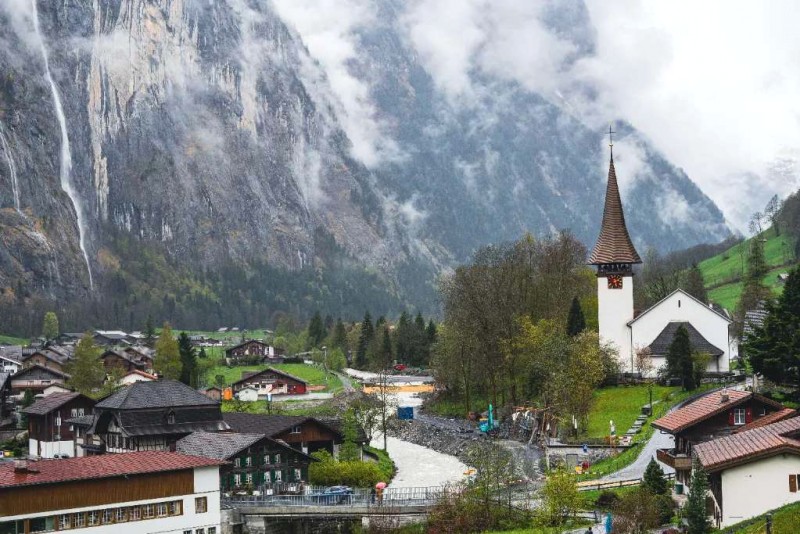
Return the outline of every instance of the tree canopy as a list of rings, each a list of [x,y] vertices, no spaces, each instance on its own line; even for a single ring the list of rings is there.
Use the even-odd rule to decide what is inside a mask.
[[[67,381],[68,386],[87,396],[94,396],[103,386],[106,379],[106,374],[103,362],[100,358],[101,349],[95,345],[92,334],[87,331],[81,338],[75,348],[73,357],[67,365],[66,370],[70,377]]]
[[[182,365],[180,352],[178,343],[174,337],[169,323],[165,323],[155,345],[155,355],[153,365],[160,378],[173,379],[177,380],[181,377]]]
[[[53,340],[59,336],[59,323],[57,315],[53,311],[49,311],[44,315],[42,333],[43,337],[47,340]]]

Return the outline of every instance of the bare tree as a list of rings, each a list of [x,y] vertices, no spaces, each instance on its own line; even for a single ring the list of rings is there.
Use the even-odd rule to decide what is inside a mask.
[[[648,347],[641,347],[637,346],[635,349],[635,367],[638,373],[644,378],[650,377],[650,375],[654,369],[654,363],[652,357],[652,350]]]
[[[780,234],[778,215],[781,211],[782,203],[776,193],[768,202],[764,210],[764,216],[775,230],[776,236]]]

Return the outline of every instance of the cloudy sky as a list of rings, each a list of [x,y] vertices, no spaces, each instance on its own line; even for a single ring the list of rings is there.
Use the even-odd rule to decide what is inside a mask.
[[[579,45],[566,34],[549,29],[543,21],[552,8],[548,2],[509,0],[407,0],[400,21],[402,32],[434,79],[439,89],[456,103],[468,104],[476,89],[473,79],[475,72],[515,82],[542,94],[597,128],[613,119],[626,119],[643,132],[674,163],[682,168],[719,206],[734,225],[744,231],[748,217],[776,193],[784,196],[800,187],[795,159],[800,160],[800,37],[796,26],[800,16],[800,3],[789,0],[750,2],[735,0],[587,1],[594,36],[595,53],[575,57]],[[346,116],[346,128],[355,144],[356,153],[368,164],[378,164],[383,158],[396,157],[396,148],[388,138],[369,96],[369,86],[349,74],[347,62],[359,53],[354,31],[361,25],[376,24],[375,4],[369,0],[273,0],[280,14],[301,33],[312,55],[325,67]],[[597,91],[590,103],[577,88],[589,85]]]

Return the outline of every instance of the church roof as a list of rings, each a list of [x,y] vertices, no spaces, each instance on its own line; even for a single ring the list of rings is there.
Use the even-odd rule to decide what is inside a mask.
[[[718,357],[725,353],[723,350],[718,348],[703,337],[695,328],[691,323],[674,321],[667,324],[661,332],[649,346],[652,354],[658,356],[666,355],[673,340],[676,332],[680,326],[684,326],[688,333],[691,346],[693,350],[709,354],[713,357]]]
[[[600,234],[596,244],[592,252],[588,263],[592,265],[615,263],[639,264],[643,263],[631,240],[627,230],[612,156],[609,167],[608,178],[604,209]]]

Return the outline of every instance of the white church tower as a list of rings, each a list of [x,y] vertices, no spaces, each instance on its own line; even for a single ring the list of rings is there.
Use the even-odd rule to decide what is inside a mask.
[[[627,231],[613,160],[613,143],[611,143],[612,150],[610,160],[606,195],[600,235],[592,252],[588,264],[597,266],[598,315],[600,340],[613,343],[619,351],[619,360],[623,369],[633,369],[633,361],[631,331],[627,324],[634,319],[633,282],[633,265],[642,263]]]

